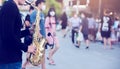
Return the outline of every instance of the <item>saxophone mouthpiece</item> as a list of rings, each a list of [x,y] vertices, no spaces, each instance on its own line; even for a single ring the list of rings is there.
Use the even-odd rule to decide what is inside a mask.
[[[32,4],[34,0],[26,0],[26,2],[25,0],[26,4],[31,5],[31,2]]]
[[[26,4],[31,5],[28,1],[25,1]]]

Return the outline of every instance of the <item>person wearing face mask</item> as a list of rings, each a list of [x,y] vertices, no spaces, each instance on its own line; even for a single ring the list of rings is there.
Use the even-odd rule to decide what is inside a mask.
[[[41,31],[40,29],[40,35],[44,37],[46,37],[45,34],[46,36],[45,31],[45,26],[44,25],[45,21],[45,17],[43,12],[46,8],[45,4],[45,0],[37,0],[35,3],[36,7],[41,11],[40,14],[40,25],[39,23],[40,27]],[[37,10],[34,10],[30,16],[30,19],[33,26],[35,23],[36,16]]]
[[[39,29],[40,33],[39,32],[40,36],[41,37],[42,37],[46,38],[45,25],[45,17],[43,12],[46,8],[45,4],[45,0],[36,0],[35,5],[40,11],[40,16],[39,14],[40,18],[39,24],[40,28],[40,31]],[[33,28],[35,23],[37,11],[36,9],[31,13],[30,18],[31,23],[30,21],[31,24],[32,22]],[[46,69],[45,62],[45,53],[44,56],[43,60],[41,64],[41,69]],[[23,69],[26,67],[25,65]]]
[[[79,19],[77,12],[76,14],[76,11],[73,11],[72,14],[72,16],[69,20],[69,24],[72,29],[71,31],[72,37],[72,42],[78,49],[80,45],[80,43],[79,42],[75,40],[75,33],[77,37],[78,34],[81,21],[80,17]]]
[[[57,19],[56,18],[55,9],[54,8],[50,8],[48,12],[48,14],[45,21],[46,35],[46,36],[48,43],[47,44],[50,48],[49,54],[47,58],[49,61],[50,66],[51,65],[55,65],[53,58],[54,53],[59,49],[59,45],[58,41],[59,43],[58,39],[56,35],[56,25]]]
[[[21,5],[25,3],[25,0],[9,0],[5,2],[2,7],[0,13],[0,69],[21,69],[22,61],[22,51],[32,53],[35,51],[35,46],[30,45],[30,46],[27,45],[22,43],[21,38],[26,36],[29,35],[30,35],[30,33],[29,29],[27,30],[21,31],[22,25],[21,15],[19,10],[18,6]]]

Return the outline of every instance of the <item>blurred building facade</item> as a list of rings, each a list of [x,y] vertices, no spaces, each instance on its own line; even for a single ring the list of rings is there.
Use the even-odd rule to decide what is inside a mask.
[[[79,11],[90,11],[89,8],[89,6],[90,0],[63,0],[62,4],[63,2],[63,10],[67,12],[69,15],[71,11],[77,11],[75,12],[79,13]]]

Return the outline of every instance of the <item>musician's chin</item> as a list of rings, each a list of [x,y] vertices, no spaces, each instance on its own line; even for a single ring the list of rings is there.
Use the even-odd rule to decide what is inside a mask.
[[[19,0],[18,5],[24,5],[25,4],[25,0]]]

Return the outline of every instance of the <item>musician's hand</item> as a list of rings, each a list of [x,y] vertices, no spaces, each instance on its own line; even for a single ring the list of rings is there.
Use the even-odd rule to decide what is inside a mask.
[[[28,46],[28,52],[31,53],[35,53],[36,49],[36,47],[32,45]]]
[[[33,28],[29,28],[30,34],[33,34],[34,33],[34,29]]]
[[[38,36],[39,34],[39,38],[42,38],[42,34],[39,33]]]
[[[28,27],[30,27],[30,22],[29,21],[25,21],[25,25]]]

